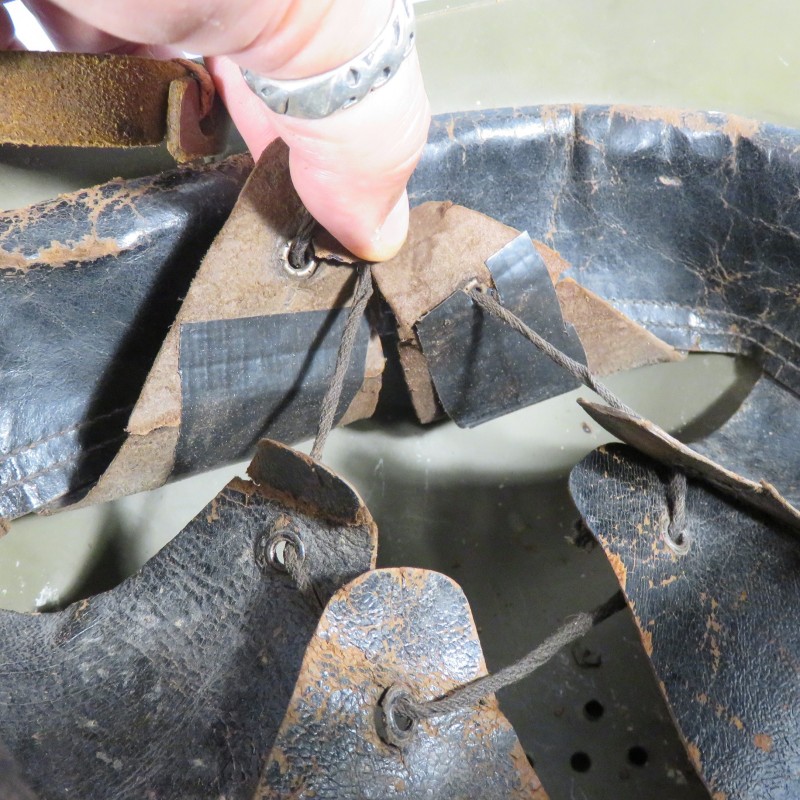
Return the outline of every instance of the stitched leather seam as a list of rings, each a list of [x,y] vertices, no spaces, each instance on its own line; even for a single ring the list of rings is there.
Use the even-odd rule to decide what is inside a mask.
[[[53,472],[62,467],[80,459],[88,454],[100,449],[107,449],[110,445],[127,437],[127,434],[123,434],[107,439],[87,449],[74,453],[67,458],[49,465],[45,468],[33,473],[27,475],[13,482],[5,484],[2,488],[3,492],[0,496],[15,488],[35,479]]]
[[[757,346],[761,351],[773,357],[780,362],[782,366],[786,366],[793,370],[799,370],[800,368],[787,358],[771,349],[765,345],[759,340],[745,333],[734,331],[709,331],[702,328],[698,328],[685,324],[680,324],[665,322],[658,320],[644,318],[640,318],[640,322],[645,325],[683,331],[691,333],[696,333],[705,334],[710,336],[731,337],[742,339],[750,342]]]
[[[55,440],[79,429],[90,426],[95,423],[118,415],[133,408],[133,404],[116,409],[103,415],[101,415],[71,426],[60,431],[42,438],[3,454],[0,460],[0,464],[12,458],[12,457],[36,448],[42,444]]]
[[[800,347],[800,343],[792,339],[771,326],[764,323],[755,323],[749,318],[730,311],[720,311],[709,309],[703,309],[702,313],[720,317],[727,316],[744,323],[750,328],[757,330],[762,329],[789,343],[794,348]],[[648,305],[660,308],[676,308],[698,314],[698,308],[676,303],[661,303],[654,301],[623,298],[616,297],[607,300],[612,304],[616,302],[633,305]],[[669,325],[665,323],[663,327],[679,327]]]

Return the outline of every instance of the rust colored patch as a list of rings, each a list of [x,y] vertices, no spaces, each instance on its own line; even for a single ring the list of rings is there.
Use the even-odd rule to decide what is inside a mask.
[[[627,569],[624,563],[618,554],[607,550],[606,555],[609,561],[621,588],[625,590],[627,582]]]
[[[645,651],[648,656],[652,657],[653,650],[652,637],[652,633],[645,629],[639,622],[638,626],[640,630],[640,634]]]
[[[3,252],[0,261],[0,268],[26,272],[31,266],[54,268],[62,267],[70,263],[92,261],[107,256],[119,256],[123,249],[115,239],[87,237],[79,241],[71,242],[62,242],[52,241],[50,245],[40,249],[37,253],[27,256],[19,252]]]
[[[761,123],[751,119],[733,115],[725,115],[723,124],[717,124],[704,113],[695,111],[688,111],[659,107],[620,105],[615,105],[610,110],[611,115],[616,114],[628,120],[656,121],[666,123],[677,128],[702,133],[722,133],[733,141],[742,138],[752,138],[761,132]]]
[[[206,516],[206,521],[210,524],[219,519],[218,502],[215,497],[211,502],[208,512]]]
[[[766,753],[771,752],[773,745],[773,741],[772,737],[766,734],[756,734],[753,738],[753,742],[756,747]]]
[[[702,761],[699,748],[693,742],[687,742],[687,750],[689,757],[698,773],[699,774],[703,775],[702,766]]]
[[[555,285],[564,320],[574,326],[584,348],[589,368],[596,374],[602,376],[650,364],[685,360],[685,356],[624,315],[603,299],[568,277]]]

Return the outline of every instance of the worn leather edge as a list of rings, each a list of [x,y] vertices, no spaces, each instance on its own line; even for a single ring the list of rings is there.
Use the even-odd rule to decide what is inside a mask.
[[[428,423],[441,416],[443,412],[415,328],[418,322],[471,279],[490,286],[494,283],[485,261],[519,235],[518,231],[482,213],[448,202],[431,201],[419,205],[411,210],[409,238],[395,258],[374,268],[376,286],[395,315],[398,331],[398,352],[412,403],[420,423]],[[556,289],[564,321],[574,326],[583,345],[590,368],[602,375],[653,363],[682,360],[685,356],[627,317],[602,298],[562,275],[571,265],[543,242],[533,240],[534,246],[543,260]]]
[[[4,112],[0,116],[0,142],[28,146],[115,147],[153,146],[166,139],[169,152],[181,163],[223,152],[229,119],[223,105],[215,93],[212,80],[203,66],[181,59],[166,61],[125,55],[33,52],[0,52],[0,95]]]
[[[111,501],[129,495],[158,488],[169,481],[174,463],[174,456],[179,434],[179,428],[163,427],[152,431],[145,435],[129,434],[109,466],[101,476],[95,486],[78,502],[68,507],[74,509]],[[59,509],[49,508],[45,511],[54,511]]]
[[[796,539],[762,515],[751,516],[734,501],[700,483],[688,484],[686,527],[689,551],[679,554],[668,544],[669,514],[664,475],[657,462],[624,444],[609,444],[589,453],[570,473],[569,490],[589,530],[602,547],[633,612],[640,638],[690,759],[713,799],[756,798],[795,798],[800,781],[797,723],[797,636],[791,612],[799,593]]]
[[[695,477],[702,479],[731,497],[753,507],[779,521],[796,533],[800,533],[800,511],[790,504],[777,490],[774,486],[764,480],[758,482],[745,478],[691,449],[648,420],[633,417],[621,410],[579,399],[580,406],[608,432],[663,464],[676,467]]]
[[[247,471],[262,496],[275,499],[288,507],[297,509],[302,513],[324,517],[342,525],[367,527],[373,538],[373,554],[377,557],[377,526],[363,500],[355,488],[334,472],[309,456],[273,440],[263,439],[259,443]]]

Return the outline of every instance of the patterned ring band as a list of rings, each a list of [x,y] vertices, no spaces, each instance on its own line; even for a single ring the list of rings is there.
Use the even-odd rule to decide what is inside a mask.
[[[320,119],[353,106],[362,100],[371,92],[387,83],[394,75],[413,49],[415,34],[415,21],[411,0],[395,0],[387,24],[368,48],[344,65],[312,77],[292,80],[274,80],[248,70],[242,72],[249,86],[273,112],[299,118]]]

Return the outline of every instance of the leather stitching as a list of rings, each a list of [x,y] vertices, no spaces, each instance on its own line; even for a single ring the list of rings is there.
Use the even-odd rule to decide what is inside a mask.
[[[49,465],[45,468],[33,473],[24,476],[20,479],[4,485],[1,497],[13,489],[37,478],[54,472],[59,468],[78,460],[88,454],[101,449],[106,449],[115,442],[126,439],[127,434],[123,434],[107,439],[91,447],[72,454],[68,457],[62,460]]]
[[[9,460],[14,456],[21,454],[37,447],[45,443],[55,440],[79,429],[90,426],[95,423],[115,416],[123,412],[131,410],[135,405],[132,404],[127,406],[119,408],[105,414],[101,415],[71,426],[60,431],[29,443],[2,455],[2,459],[0,463],[4,463]]]

